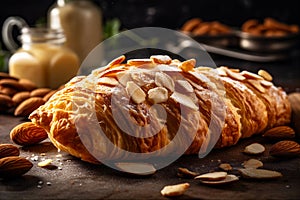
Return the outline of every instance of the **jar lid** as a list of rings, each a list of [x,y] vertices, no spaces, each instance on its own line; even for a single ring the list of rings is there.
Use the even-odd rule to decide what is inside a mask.
[[[45,42],[54,43],[60,44],[65,42],[66,40],[64,33],[62,29],[58,29],[40,28],[33,28],[23,27],[21,31],[22,35],[20,36],[22,43],[41,43]]]

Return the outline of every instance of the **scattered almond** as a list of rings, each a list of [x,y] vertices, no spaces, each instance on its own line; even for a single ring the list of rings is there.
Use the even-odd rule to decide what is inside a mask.
[[[243,162],[244,169],[245,168],[256,168],[263,167],[263,163],[260,161],[256,159],[250,159],[248,160]]]
[[[15,143],[22,146],[36,144],[48,138],[47,132],[46,132],[44,128],[36,126],[36,125],[31,122],[25,122],[18,125],[11,130],[10,135],[11,140]]]
[[[244,150],[244,153],[256,155],[254,154],[260,154],[264,152],[265,151],[265,147],[262,145],[258,143],[253,143],[253,144],[246,146]]]
[[[199,175],[200,174],[195,172],[188,170],[190,169],[184,168],[178,168],[178,173],[176,174],[180,177],[187,178],[193,178]]]
[[[272,81],[273,79],[273,77],[266,71],[261,69],[261,70],[258,71],[258,75],[259,75],[265,79],[267,81]]]
[[[4,72],[0,72],[0,79],[10,79],[17,80],[19,79],[15,77],[10,75],[9,74]]]
[[[223,163],[219,165],[219,168],[225,171],[229,171],[233,169],[231,165],[227,163]]]
[[[222,180],[226,178],[227,174],[227,172],[212,172],[210,173],[201,174],[201,175],[195,177],[195,179],[205,180],[212,181]]]
[[[4,87],[0,86],[0,92],[11,97],[19,91],[15,89],[10,87]]]
[[[14,115],[17,116],[24,116],[24,117],[29,115],[30,114],[36,109],[45,103],[45,101],[40,97],[32,97],[28,99],[27,99],[20,104],[19,105],[15,110]]]
[[[265,132],[262,136],[269,139],[275,139],[279,140],[284,139],[290,139],[295,137],[295,132],[291,127],[287,126],[280,126],[269,129]]]
[[[51,165],[52,161],[52,159],[46,159],[46,160],[39,162],[38,165],[40,167],[45,168],[50,165]]]
[[[161,193],[163,196],[170,197],[178,196],[183,195],[186,190],[190,187],[190,184],[188,183],[181,183],[183,184],[172,185],[164,186],[164,187],[161,191]]]
[[[239,171],[242,175],[242,176],[246,178],[261,179],[272,179],[282,177],[282,174],[280,172],[263,169],[247,168],[245,169],[239,169]]]
[[[261,80],[260,83],[261,85],[268,88],[269,87],[273,86],[273,83],[265,80]]]
[[[120,163],[115,163],[115,166],[120,170],[127,173],[137,175],[146,176],[154,174],[156,171],[156,170],[152,164],[148,163],[142,163],[124,162],[118,162]]]
[[[8,178],[20,176],[24,174],[30,170],[32,168],[33,164],[28,160],[22,157],[14,156],[10,156],[12,157],[8,157],[2,158],[0,160],[0,177],[4,178]]]
[[[280,157],[289,157],[300,156],[300,146],[297,142],[293,141],[285,140],[286,141],[282,141],[278,142],[271,146],[270,151],[271,152],[269,152],[271,156]]]
[[[101,84],[112,86],[115,86],[119,84],[119,83],[115,78],[107,77],[100,77],[102,78],[98,79],[98,82]]]
[[[236,176],[232,174],[228,174],[230,175],[226,175],[226,177],[224,179],[220,180],[214,181],[200,180],[201,183],[209,185],[218,185],[231,183],[239,180],[240,179]]]
[[[2,158],[12,156],[19,156],[20,153],[19,148],[11,144],[0,144],[0,158]]]

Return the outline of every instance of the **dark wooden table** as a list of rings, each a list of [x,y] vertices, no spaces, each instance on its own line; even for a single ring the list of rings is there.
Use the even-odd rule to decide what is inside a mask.
[[[28,157],[34,164],[33,168],[24,176],[13,180],[0,180],[0,199],[112,199],[165,199],[160,194],[160,190],[166,185],[187,182],[191,184],[190,189],[179,199],[287,199],[299,199],[300,195],[300,158],[286,159],[288,160],[275,159],[267,154],[271,144],[266,142],[260,137],[255,137],[250,139],[246,139],[240,142],[236,146],[229,148],[214,150],[207,156],[200,160],[197,155],[189,156],[183,156],[172,164],[158,171],[154,175],[147,177],[137,177],[128,175],[114,170],[103,165],[95,165],[83,162],[73,157],[61,152],[57,152],[50,142],[46,141],[39,145],[21,149],[21,156]],[[242,163],[251,158],[259,158],[264,164],[264,168],[279,171],[284,175],[280,179],[264,181],[262,180],[253,180],[241,179],[237,182],[230,184],[217,187],[209,186],[204,185],[195,180],[180,178],[176,176],[178,167],[186,167],[194,171],[201,173],[217,170],[220,163],[229,163],[235,168],[240,168]],[[5,115],[0,115],[0,143],[11,143],[9,136],[10,129],[19,123],[23,121],[23,119]],[[245,146],[254,142],[260,142],[266,146],[266,151],[263,155],[257,156],[250,156],[242,153]],[[40,168],[37,164],[42,158],[49,158],[53,159],[53,164],[61,168],[52,170]],[[38,181],[43,181],[42,187],[38,188]],[[38,156],[38,160],[34,161],[35,156]],[[57,157],[58,154],[62,154],[62,157]],[[238,174],[235,170],[231,173]],[[47,154],[42,157],[41,153]],[[48,181],[52,185],[47,185]]]
[[[62,152],[58,153],[51,143],[47,141],[40,145],[21,149],[21,156],[27,157],[34,160],[35,156],[38,156],[38,161],[33,161],[34,167],[25,175],[19,178],[11,180],[0,180],[0,199],[95,199],[166,199],[160,195],[160,190],[166,185],[187,182],[191,184],[190,189],[182,196],[178,199],[300,199],[300,158],[296,158],[283,160],[274,158],[268,155],[271,144],[258,136],[253,138],[242,140],[236,146],[224,149],[214,150],[205,158],[199,159],[197,155],[191,156],[183,156],[175,162],[168,166],[158,171],[154,175],[147,177],[137,177],[128,175],[114,170],[103,165],[93,165],[79,160]],[[235,169],[242,167],[241,163],[251,158],[259,158],[264,164],[264,168],[278,171],[282,173],[284,177],[274,180],[250,180],[241,178],[239,181],[231,184],[216,187],[204,185],[195,180],[180,178],[176,176],[178,167],[186,167],[194,171],[201,173],[217,170],[220,163],[230,163]],[[227,65],[256,72],[259,69],[267,69],[274,77],[274,82],[283,87],[289,92],[296,91],[300,86],[300,54],[298,53],[289,60],[275,63],[256,63],[239,60],[230,59],[214,55],[217,65]],[[11,128],[25,120],[7,115],[0,114],[0,143],[10,143],[9,134]],[[260,142],[266,146],[266,150],[264,154],[259,156],[250,156],[242,153],[245,146],[254,142]],[[37,166],[37,162],[44,158],[49,158],[53,159],[53,163],[62,168],[52,170],[44,169]],[[44,181],[40,189],[38,186],[38,181]],[[235,170],[231,173],[239,174]],[[41,156],[40,153],[45,153],[45,156]],[[62,157],[57,157],[58,154],[62,154]]]

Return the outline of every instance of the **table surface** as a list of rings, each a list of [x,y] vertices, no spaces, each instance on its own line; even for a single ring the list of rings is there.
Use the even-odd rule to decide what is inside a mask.
[[[268,152],[271,145],[261,137],[257,136],[252,138],[242,140],[235,146],[228,148],[213,150],[209,155],[204,158],[200,159],[196,155],[188,156],[183,156],[169,166],[157,171],[154,175],[146,177],[139,177],[126,174],[117,171],[103,165],[95,165],[83,162],[62,152],[58,153],[54,146],[48,141],[36,146],[29,147],[21,149],[21,156],[28,157],[30,160],[34,155],[38,155],[38,159],[47,158],[53,159],[55,165],[59,166],[63,169],[53,169],[55,170],[44,169],[37,166],[38,161],[32,161],[34,164],[33,168],[25,175],[19,178],[11,180],[0,180],[0,199],[118,199],[165,199],[160,195],[160,190],[166,185],[188,182],[192,185],[180,199],[299,199],[300,195],[300,158],[295,158],[283,160],[269,156]],[[242,167],[241,163],[251,158],[259,158],[264,164],[264,168],[278,171],[282,173],[284,177],[274,180],[250,180],[242,178],[237,182],[216,187],[204,185],[195,180],[180,178],[176,175],[178,167],[185,167],[200,173],[205,173],[213,170],[217,170],[220,163],[230,163],[236,169]],[[300,54],[299,52],[289,60],[273,63],[257,63],[231,59],[224,57],[213,55],[217,65],[226,65],[251,71],[256,71],[259,69],[266,69],[273,75],[275,84],[282,86],[289,92],[296,91],[300,88]],[[0,143],[11,143],[9,136],[10,130],[16,125],[24,121],[24,119],[0,114]],[[262,155],[256,156],[250,156],[242,153],[245,146],[254,142],[260,142],[266,146],[266,151]],[[37,187],[39,181],[43,181],[42,189]],[[62,153],[62,159],[55,156]],[[48,181],[52,184],[50,186],[46,185]],[[231,173],[238,174],[234,169]],[[40,153],[47,153],[42,157]]]

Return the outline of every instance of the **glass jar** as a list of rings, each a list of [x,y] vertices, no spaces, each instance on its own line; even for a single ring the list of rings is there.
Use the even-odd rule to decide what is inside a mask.
[[[22,22],[21,24],[21,34],[20,38],[22,46],[16,50],[9,60],[9,74],[21,78],[25,78],[30,80],[37,84],[38,87],[49,87],[54,89],[57,88],[69,80],[76,75],[80,65],[78,57],[73,51],[63,46],[65,41],[65,37],[62,31],[58,30],[43,28],[30,28]],[[15,23],[19,19],[15,18],[9,18],[4,24],[3,29],[4,41],[11,51],[14,51],[13,47],[15,47],[14,41],[12,39],[9,35],[13,25],[19,25]]]
[[[72,49],[78,55],[81,62],[82,62],[91,50],[99,44],[102,40],[102,17],[100,8],[91,1],[87,0],[57,0],[56,4],[52,6],[49,10],[48,15],[48,21],[50,29],[62,29],[66,36],[66,46]]]

